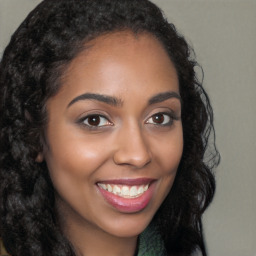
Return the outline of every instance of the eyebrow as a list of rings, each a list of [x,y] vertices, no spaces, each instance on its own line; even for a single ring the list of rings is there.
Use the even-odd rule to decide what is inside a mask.
[[[123,101],[113,96],[104,95],[100,94],[89,93],[85,93],[76,97],[69,103],[67,107],[69,107],[75,103],[79,101],[86,100],[94,100],[109,104],[109,105],[117,107],[119,107],[123,105]],[[179,94],[175,92],[171,91],[166,92],[160,93],[156,95],[149,99],[148,104],[149,105],[159,103],[171,98],[176,98],[180,100],[181,100],[181,98]]]
[[[73,104],[81,100],[95,100],[106,103],[110,105],[115,106],[117,107],[122,106],[123,103],[122,100],[115,97],[106,95],[90,93],[86,93],[81,95],[80,95],[73,99],[68,105],[69,108],[72,104]]]
[[[175,98],[181,101],[181,98],[179,94],[173,91],[170,91],[166,92],[160,93],[156,95],[149,99],[148,104],[150,105],[162,102],[166,100],[171,98]]]

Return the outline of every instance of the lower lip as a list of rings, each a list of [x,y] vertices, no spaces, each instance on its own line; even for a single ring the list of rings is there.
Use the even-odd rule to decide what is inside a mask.
[[[140,196],[136,198],[124,198],[107,191],[98,186],[97,186],[102,195],[107,202],[116,209],[121,212],[128,213],[133,213],[141,211],[148,205],[153,195],[153,193],[155,186],[155,182],[151,183],[147,191],[146,191]]]

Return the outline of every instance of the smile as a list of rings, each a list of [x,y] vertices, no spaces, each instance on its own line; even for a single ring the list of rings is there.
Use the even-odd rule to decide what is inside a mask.
[[[140,178],[136,179],[122,179],[116,180],[100,181],[96,184],[100,193],[106,202],[120,212],[127,213],[133,213],[141,211],[148,206],[153,196],[156,186],[156,180],[148,178]]]
[[[149,184],[132,186],[123,185],[109,184],[98,183],[98,186],[107,191],[114,194],[124,198],[136,198],[140,196],[148,190],[149,186]]]

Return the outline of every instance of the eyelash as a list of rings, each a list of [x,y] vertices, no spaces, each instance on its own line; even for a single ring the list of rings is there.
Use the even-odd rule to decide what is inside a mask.
[[[79,123],[85,126],[90,129],[94,129],[101,128],[107,126],[112,126],[113,124],[114,123],[110,122],[108,118],[102,115],[98,114],[92,114],[87,116],[86,116],[80,119],[78,122]],[[95,124],[90,124],[89,121],[96,122]],[[102,122],[107,123],[105,124],[101,124]],[[105,121],[101,120],[104,119]],[[91,119],[91,120],[88,119],[92,118]]]
[[[90,129],[97,129],[110,126],[113,126],[113,123],[106,117],[102,115],[98,114],[91,114],[89,115],[84,117],[78,120],[78,124],[79,123],[85,126]],[[147,119],[146,124],[149,124],[157,126],[172,126],[174,120],[178,120],[178,119],[173,112],[158,112]],[[163,123],[157,123],[156,120],[151,122],[150,120],[154,118],[160,118],[164,118],[165,119],[161,122]],[[90,124],[90,121],[92,121],[96,123],[94,124]],[[95,120],[89,120],[90,118],[94,119]],[[103,121],[104,123],[105,124],[101,124]],[[167,122],[166,119],[166,118],[168,118]]]
[[[154,125],[165,126],[171,126],[173,124],[174,120],[178,120],[178,119],[173,112],[159,112],[155,114],[150,117],[146,122],[146,123]],[[151,123],[149,120],[155,118],[159,118],[159,115],[161,119],[163,117],[164,119],[162,123],[156,123],[156,121]],[[170,119],[167,121],[165,121],[165,117],[166,118]],[[160,118],[159,120],[161,121]]]

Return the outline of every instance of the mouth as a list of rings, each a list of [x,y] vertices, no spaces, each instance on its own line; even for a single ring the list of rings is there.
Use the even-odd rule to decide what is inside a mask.
[[[142,178],[140,179],[129,179],[106,181],[101,181],[96,184],[101,194],[107,203],[116,209],[121,212],[129,213],[136,212],[143,210],[147,206],[151,200],[154,191],[155,185],[154,179]]]
[[[102,183],[98,183],[98,186],[107,191],[115,195],[117,195],[123,198],[135,198],[139,197],[143,194],[148,190],[150,184],[149,183],[145,185],[139,185],[141,186],[135,185],[132,186],[124,185],[106,184]]]

